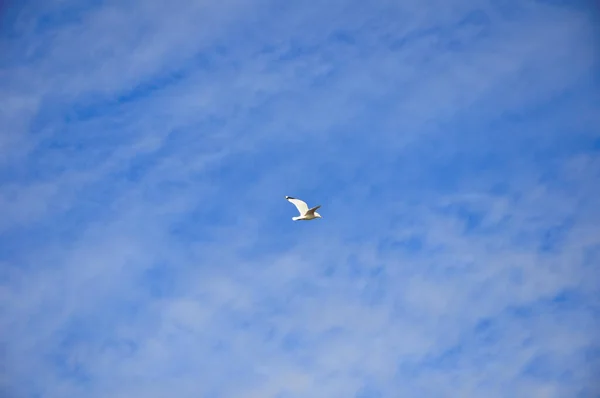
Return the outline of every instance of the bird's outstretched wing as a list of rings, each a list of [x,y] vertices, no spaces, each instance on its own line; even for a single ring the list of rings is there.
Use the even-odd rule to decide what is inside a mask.
[[[301,216],[304,216],[308,210],[309,210],[307,205],[304,201],[288,196],[284,197],[291,203],[295,205]]]
[[[316,206],[308,210],[306,214],[309,215],[314,215],[314,212],[321,207],[321,205],[317,205],[319,206]]]

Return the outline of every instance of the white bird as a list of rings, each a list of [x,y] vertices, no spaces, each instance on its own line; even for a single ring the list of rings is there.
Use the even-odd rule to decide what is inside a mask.
[[[312,220],[318,218],[323,218],[316,210],[322,206],[320,205],[309,209],[307,205],[304,201],[288,196],[284,197],[297,208],[301,216],[294,217],[291,219],[295,221],[300,220]]]

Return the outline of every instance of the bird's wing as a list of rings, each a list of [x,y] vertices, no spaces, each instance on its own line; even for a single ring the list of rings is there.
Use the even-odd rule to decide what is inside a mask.
[[[297,209],[300,213],[301,216],[305,215],[308,210],[309,210],[307,205],[304,201],[288,196],[286,196],[286,198],[290,203],[294,204]]]
[[[317,205],[319,206],[316,206],[312,208],[307,211],[307,215],[311,214],[314,215],[314,212],[321,207],[321,205]]]

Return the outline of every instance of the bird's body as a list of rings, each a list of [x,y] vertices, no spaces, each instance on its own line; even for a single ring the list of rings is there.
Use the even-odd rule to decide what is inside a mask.
[[[284,197],[297,208],[300,214],[300,216],[293,217],[292,220],[296,221],[301,220],[312,220],[318,218],[323,218],[316,210],[322,206],[320,205],[309,209],[307,204],[303,201],[289,196]]]

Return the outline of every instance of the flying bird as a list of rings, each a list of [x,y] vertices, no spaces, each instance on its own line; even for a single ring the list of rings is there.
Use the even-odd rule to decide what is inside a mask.
[[[284,197],[297,208],[301,216],[294,217],[291,219],[295,221],[300,220],[312,220],[318,218],[323,218],[316,210],[322,206],[320,205],[309,209],[307,205],[304,201],[288,196]]]

